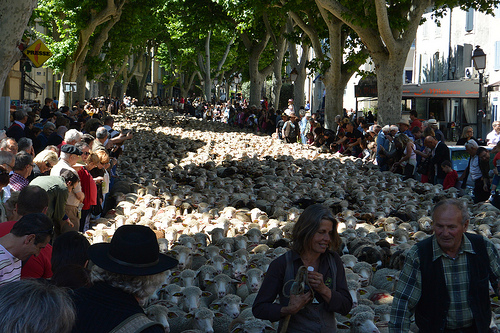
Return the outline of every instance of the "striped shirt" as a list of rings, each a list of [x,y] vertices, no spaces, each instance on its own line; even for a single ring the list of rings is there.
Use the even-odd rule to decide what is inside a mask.
[[[467,237],[463,237],[461,247],[456,258],[454,259],[445,254],[441,249],[438,244],[435,236],[433,236],[432,244],[433,250],[433,261],[437,260],[441,258],[443,264],[443,268],[447,290],[450,298],[450,306],[447,315],[447,320],[446,329],[454,329],[464,327],[470,327],[473,323],[473,314],[468,302],[469,280],[467,257],[466,252],[475,254],[471,243]],[[408,332],[410,327],[410,317],[414,314],[416,306],[420,298],[422,290],[422,281],[420,269],[420,264],[417,246],[413,246],[408,252],[405,263],[398,282],[391,311],[391,318],[389,324],[389,332]],[[500,265],[497,251],[494,246],[490,241],[485,239],[486,247],[492,272],[495,276],[500,277]]]
[[[21,261],[15,257],[9,252],[0,244],[0,286],[11,282],[20,280],[21,270]]]

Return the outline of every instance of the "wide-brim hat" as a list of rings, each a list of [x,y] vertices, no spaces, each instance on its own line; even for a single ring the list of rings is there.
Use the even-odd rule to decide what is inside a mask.
[[[96,265],[108,271],[119,274],[137,276],[144,276],[157,274],[177,266],[178,262],[177,260],[159,252],[159,247],[155,233],[149,227],[138,225],[125,225],[118,228],[115,232],[110,243],[100,243],[89,246],[88,253],[90,259]]]
[[[402,119],[396,124],[406,124],[404,125],[410,126],[409,121],[404,119]]]
[[[428,122],[429,125],[436,125],[437,127],[437,120],[435,119],[429,119]]]

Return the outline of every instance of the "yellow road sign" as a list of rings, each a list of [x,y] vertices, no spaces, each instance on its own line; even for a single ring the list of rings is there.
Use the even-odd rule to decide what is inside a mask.
[[[52,53],[40,39],[34,42],[34,43],[24,50],[24,54],[31,60],[35,67],[39,67],[43,65],[52,55]]]

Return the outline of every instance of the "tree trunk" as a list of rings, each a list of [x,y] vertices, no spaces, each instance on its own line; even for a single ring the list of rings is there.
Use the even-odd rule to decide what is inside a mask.
[[[404,66],[406,59],[406,54],[400,53],[401,54],[391,57],[381,57],[381,59],[374,59],[377,77],[378,103],[378,114],[377,119],[379,124],[383,125],[396,123],[401,119],[401,115],[402,86],[404,70]]]
[[[85,72],[84,73],[83,71],[78,74],[76,82],[77,84],[77,92],[73,94],[72,98],[73,96],[74,101],[79,100],[81,104],[86,98],[85,99],[86,91],[86,84],[87,78]]]
[[[147,76],[150,70],[151,66],[151,58],[149,55],[150,49],[149,51],[149,47],[145,56],[144,55],[144,60],[146,64],[141,81],[139,85],[139,97],[141,101],[145,96],[145,90],[147,78]]]
[[[301,106],[305,106],[305,97],[304,92],[305,82],[307,75],[306,67],[307,61],[309,57],[310,47],[308,44],[302,44],[302,53],[300,63],[296,56],[294,63],[298,73],[297,78],[293,85],[294,103],[295,107],[298,108]]]
[[[341,80],[339,80],[340,74],[335,73],[331,66],[323,75],[323,81],[325,85],[325,127],[332,130],[336,129],[335,116],[342,113],[343,103],[343,97],[344,89],[345,85],[342,84]]]
[[[1,15],[0,24],[0,45],[3,45],[0,49],[0,94],[2,94],[4,85],[7,77],[12,67],[21,57],[21,52],[17,46],[21,39],[31,16],[33,10],[37,4],[37,0],[17,0],[15,1],[0,1],[0,11]]]
[[[261,96],[262,92],[262,88],[263,82],[265,78],[258,69],[258,65],[259,61],[258,56],[256,60],[253,54],[249,54],[249,63],[250,85],[250,89],[249,106],[253,105],[257,106],[260,105]]]

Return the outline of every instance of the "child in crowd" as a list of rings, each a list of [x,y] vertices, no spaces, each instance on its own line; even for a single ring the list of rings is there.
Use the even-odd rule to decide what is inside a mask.
[[[493,159],[493,168],[494,176],[492,182],[490,199],[489,197],[488,201],[492,202],[493,198],[496,194],[496,189],[500,180],[499,172],[500,166],[500,141],[492,150],[492,152],[496,153]]]
[[[443,183],[443,190],[445,190],[455,186],[457,182],[458,178],[458,174],[457,171],[452,169],[452,166],[450,161],[444,160],[441,165],[442,170],[446,173],[446,176]]]

